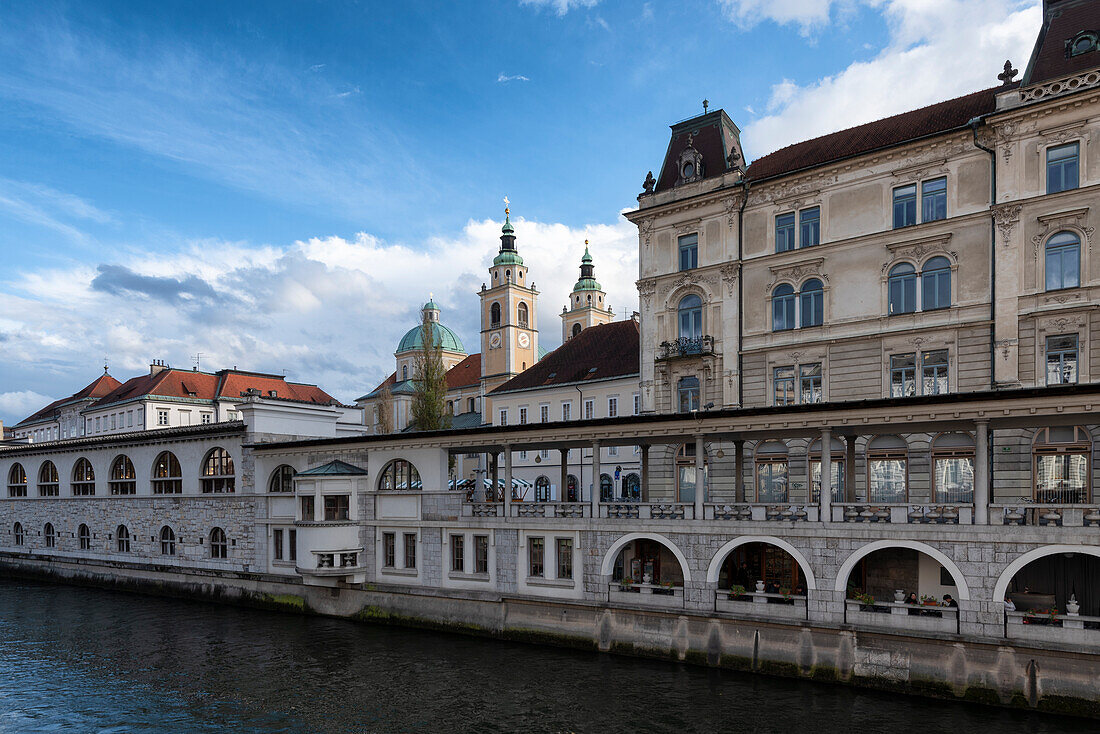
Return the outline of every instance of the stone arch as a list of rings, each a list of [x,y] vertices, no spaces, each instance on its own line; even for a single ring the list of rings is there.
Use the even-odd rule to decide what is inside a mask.
[[[665,536],[660,534],[644,532],[627,533],[614,542],[605,555],[601,567],[601,576],[611,576],[614,568],[615,560],[622,549],[632,541],[642,539],[653,540],[667,547],[680,564],[683,574],[685,584],[691,580],[690,570],[686,558],[678,546]]]
[[[690,295],[695,295],[699,297],[702,302],[702,306],[704,309],[711,305],[714,299],[705,286],[700,283],[688,283],[672,289],[666,298],[665,305],[666,310],[673,312],[677,311],[680,302],[684,298]]]
[[[852,570],[858,561],[876,551],[891,548],[905,548],[926,554],[941,564],[953,578],[958,592],[959,601],[970,599],[970,591],[965,577],[956,564],[940,550],[921,542],[904,540],[881,540],[866,544],[852,552],[839,568],[835,584],[835,591],[842,593],[846,591],[847,582]]]
[[[1034,549],[1023,554],[1009,564],[998,578],[991,601],[1002,605],[1009,585],[1016,574],[1031,562],[1050,555],[1065,553],[1082,553],[1100,558],[1100,547],[1094,546],[1060,544],[1062,545],[1049,545]]]
[[[765,543],[779,548],[791,555],[799,566],[805,578],[807,590],[817,589],[815,575],[808,561],[800,551],[788,542],[773,536],[742,536],[726,542],[714,555],[708,567],[706,581],[710,583],[717,583],[720,575],[722,566],[729,554],[740,546],[752,543]]]

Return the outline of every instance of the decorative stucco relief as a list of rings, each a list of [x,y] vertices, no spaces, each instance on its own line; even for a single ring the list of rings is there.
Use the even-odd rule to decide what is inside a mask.
[[[1002,243],[1005,247],[1009,247],[1012,233],[1019,221],[1019,216],[1023,206],[1016,204],[1004,204],[993,207],[993,215],[995,224],[1000,235]]]
[[[827,285],[829,280],[822,268],[825,258],[821,257],[769,268],[773,277],[772,281],[766,288],[766,294],[770,294],[776,285],[782,281],[789,281],[797,283],[808,276],[813,275],[818,277]]]
[[[1090,253],[1095,228],[1087,226],[1089,209],[1087,207],[1037,217],[1041,229],[1032,237],[1033,247],[1033,259],[1037,261],[1039,253],[1043,246],[1044,242],[1050,234],[1066,228],[1073,228],[1084,234],[1088,250]]]

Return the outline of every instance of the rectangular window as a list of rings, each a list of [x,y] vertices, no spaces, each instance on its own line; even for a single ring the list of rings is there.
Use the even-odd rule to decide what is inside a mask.
[[[201,424],[205,425],[211,423],[212,415],[209,413],[201,413]]]
[[[1047,148],[1047,194],[1079,188],[1079,143],[1075,143]]]
[[[383,566],[389,568],[394,568],[396,563],[395,552],[395,534],[391,532],[383,533],[382,539],[383,541]]]
[[[488,574],[488,536],[484,535],[474,535],[475,549],[475,562],[474,573],[481,574]]]
[[[610,397],[608,400],[608,417],[617,417],[617,397]]]
[[[799,402],[804,404],[809,403],[818,403],[822,402],[822,371],[820,363],[799,365],[799,373],[800,387]]]
[[[524,450],[519,452],[519,456],[520,460],[525,461],[527,458],[528,452]]]
[[[288,553],[290,561],[296,561],[296,529],[290,529],[288,532]]]
[[[922,213],[921,222],[928,222],[946,219],[947,199],[947,189],[946,176],[922,182],[921,187]]]
[[[96,417],[95,422],[95,430],[96,432],[100,432],[101,428],[101,419],[100,417]]]
[[[544,576],[544,538],[538,537],[528,537],[528,577],[540,578]]]
[[[465,568],[464,559],[464,536],[460,534],[456,534],[450,536],[451,564],[451,568],[452,572],[463,573]]]
[[[110,417],[110,430],[116,430],[117,426],[116,421],[116,414],[112,414]]]
[[[916,362],[915,353],[895,355],[890,356],[890,373],[891,397],[909,397],[916,394],[915,366]]]
[[[698,267],[698,237],[696,233],[679,237],[679,262],[681,271],[689,270]]]
[[[549,420],[549,405],[541,405],[540,408],[540,423],[547,423]]]
[[[557,560],[557,572],[556,577],[560,579],[573,579],[573,540],[569,538],[559,538],[556,540]]]
[[[893,228],[900,228],[916,224],[916,183],[893,189]]]
[[[528,411],[526,407],[520,407],[519,410],[519,422],[522,426],[527,423],[527,417]]]
[[[814,207],[800,211],[799,215],[800,231],[800,247],[803,248],[818,245],[820,241],[820,211],[819,207]]]
[[[607,450],[608,452],[608,456],[617,456],[618,451],[618,447],[616,446],[609,446]]]
[[[571,403],[562,403],[562,421],[569,421],[571,418]]]
[[[315,520],[315,500],[314,496],[300,496],[301,520],[307,522],[311,522]]]
[[[416,569],[416,539],[417,537],[415,533],[404,533],[404,567],[407,569]]]
[[[775,221],[776,252],[783,252],[795,249],[795,213],[788,213],[776,216]]]
[[[133,427],[133,411],[131,410],[127,412],[127,427]]]
[[[633,414],[636,415],[640,414],[640,394],[633,394]]]
[[[163,410],[157,409],[157,426],[167,426],[169,422],[169,410]]]
[[[507,420],[507,410],[502,408],[499,412],[499,425],[504,426],[508,425]]]
[[[585,420],[589,420],[593,419],[594,415],[594,400],[586,400],[584,403],[584,414]]]
[[[283,560],[284,555],[283,538],[283,529],[273,529],[273,559],[278,561]]]
[[[549,458],[549,450],[544,449],[539,451],[541,459],[545,460],[545,459]]]
[[[937,350],[921,353],[922,377],[922,395],[930,395],[948,394],[949,390],[948,371],[948,350]]]
[[[1070,384],[1078,383],[1078,334],[1048,336],[1046,340],[1047,385]]]
[[[778,367],[773,370],[773,384],[774,405],[780,406],[785,405],[790,405],[796,403],[795,384],[795,368],[792,366]]]
[[[349,520],[350,502],[350,495],[324,495],[324,517],[325,521],[344,521]]]

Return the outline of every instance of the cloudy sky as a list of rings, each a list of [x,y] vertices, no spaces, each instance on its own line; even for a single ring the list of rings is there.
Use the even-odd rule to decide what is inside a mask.
[[[671,123],[698,113],[704,97],[739,124],[749,160],[793,142],[993,85],[1006,57],[1023,69],[1040,23],[1040,0],[482,0],[466,2],[108,2],[0,3],[0,418],[7,424],[95,379],[106,357],[119,380],[144,371],[152,358],[190,369],[197,353],[205,370],[233,367],[284,373],[351,401],[393,370],[392,350],[431,292],[471,351],[477,351],[477,292],[498,244],[504,195],[511,199],[520,247],[539,291],[542,345],[560,343],[560,313],[587,238],[612,306],[624,316],[636,307],[636,232],[619,214],[634,204],[647,170],[659,168]]]

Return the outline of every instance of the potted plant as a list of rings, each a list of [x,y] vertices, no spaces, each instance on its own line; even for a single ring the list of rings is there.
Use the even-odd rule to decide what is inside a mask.
[[[920,598],[921,606],[939,606],[940,602],[935,596],[929,595],[922,595]]]
[[[633,591],[634,582],[633,578],[628,576],[621,579],[620,584],[620,590],[625,591]]]
[[[852,599],[861,605],[861,611],[874,611],[875,599],[872,595],[862,592],[858,592],[853,595]]]
[[[731,587],[729,594],[729,599],[735,601],[746,594],[746,590],[744,586],[736,584]]]
[[[663,595],[670,596],[674,594],[672,581],[665,581],[660,584],[658,589],[654,589],[654,593],[657,593]]]

